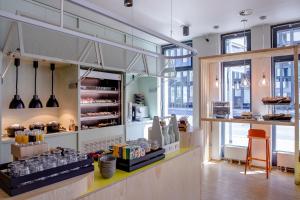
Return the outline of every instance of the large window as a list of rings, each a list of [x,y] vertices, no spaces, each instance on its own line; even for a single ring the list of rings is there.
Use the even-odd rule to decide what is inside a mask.
[[[223,54],[230,53],[235,53],[239,52],[250,51],[251,49],[251,34],[250,30],[246,30],[248,31],[243,32],[245,31],[235,33],[225,34],[221,35],[222,47],[222,52]]]
[[[294,91],[294,67],[293,56],[288,56],[274,57],[273,60],[272,72],[273,76],[273,96],[289,96],[293,101],[295,96]],[[272,45],[274,48],[293,45],[300,44],[300,21],[295,23],[291,23],[273,26],[272,29]],[[280,126],[273,126],[273,151],[279,151],[294,152],[294,127]],[[294,115],[294,108],[292,102],[290,106],[276,106],[273,112],[280,113],[289,113]]]
[[[231,114],[234,116],[240,116],[244,112],[250,112],[251,110],[251,69],[250,60],[245,60],[247,61],[243,61],[227,62],[223,63],[223,97],[224,101],[229,101],[231,104]],[[247,138],[247,132],[250,127],[250,124],[224,123],[223,128],[223,132],[225,141],[225,145],[247,146],[248,139]]]
[[[294,23],[293,23],[278,25],[272,27],[272,46],[276,48],[277,47],[289,46],[297,44],[300,44],[300,22],[296,22]]]
[[[224,101],[229,101],[231,105],[231,114],[234,116],[239,115],[243,112],[251,112],[251,64],[249,60],[243,61],[227,62],[222,63],[222,78],[223,84],[222,93],[222,97]],[[226,34],[221,35],[221,46],[223,54],[229,53],[233,53],[249,51],[251,50],[251,34],[250,30]],[[247,146],[247,135],[250,124],[228,123],[222,123],[222,144],[229,145],[243,146]],[[247,83],[245,86],[245,80]]]
[[[162,116],[168,116],[172,114],[176,114],[178,119],[183,116],[187,117],[190,123],[192,124],[192,119],[193,111],[192,113],[193,101],[193,77],[192,62],[192,58],[184,58],[180,59],[177,59],[173,62],[169,62],[166,67],[173,68],[175,67],[176,75],[173,71],[172,74],[168,74],[173,78],[162,78],[162,97],[163,103]],[[178,48],[172,45],[167,45],[162,47],[163,54],[168,56],[172,55],[173,56],[177,55],[178,56],[190,54],[186,49]],[[192,41],[184,42],[184,43],[192,47]]]
[[[273,76],[273,92],[274,96],[286,96],[291,97],[293,101],[295,96],[294,91],[294,67],[293,56],[284,56],[282,57],[277,57],[273,58],[273,66],[272,70]],[[278,126],[273,126],[273,133],[275,140],[273,141],[275,144],[275,151],[279,151],[294,152],[294,127]],[[293,102],[290,105],[276,106],[274,112],[279,113],[291,113],[294,117],[294,106]],[[300,63],[298,67],[300,69]]]

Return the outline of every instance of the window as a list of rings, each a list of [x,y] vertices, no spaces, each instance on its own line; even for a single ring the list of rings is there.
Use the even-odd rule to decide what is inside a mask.
[[[227,62],[223,63],[223,100],[231,102],[231,114],[234,116],[240,116],[244,112],[251,112],[251,85],[244,84],[244,80],[251,84],[251,64],[249,59],[245,61],[241,61]],[[247,134],[250,124],[224,123],[223,128],[223,133],[225,136],[225,145],[227,144],[241,146],[247,146],[248,139],[247,138]]]
[[[193,101],[193,79],[192,62],[192,58],[184,58],[180,59],[176,59],[172,64],[168,64],[167,68],[168,67],[175,67],[176,74],[176,78],[172,79],[162,79],[162,99],[163,103],[162,116],[168,116],[172,114],[176,114],[178,119],[183,116],[188,117],[189,123],[193,124],[192,123],[192,119],[193,111],[192,113]],[[180,56],[190,54],[186,49],[178,48],[172,45],[167,45],[162,47],[162,52],[166,55],[171,55],[169,54]],[[192,41],[184,42],[184,43],[192,47]]]
[[[222,97],[224,101],[229,101],[231,105],[231,115],[241,115],[242,112],[251,112],[251,64],[250,60],[243,61],[226,62],[222,63],[222,79],[223,83],[222,92]],[[251,51],[251,31],[249,30],[239,32],[226,34],[221,35],[221,48],[223,54],[230,53],[234,53],[247,51]],[[247,136],[248,130],[251,126],[249,124],[227,123],[222,123],[222,145],[226,145],[247,146]],[[243,83],[247,79],[248,85],[246,88]]]
[[[288,56],[274,57],[272,66],[273,86],[273,96],[290,96],[293,101],[294,97],[294,86],[293,82],[294,74],[293,56]],[[272,44],[273,48],[293,45],[300,44],[300,22],[277,25],[272,27]],[[272,151],[279,151],[294,152],[294,127],[280,126],[273,126],[273,141],[275,149]],[[292,102],[290,106],[277,106],[274,110],[275,113],[289,113],[294,115],[294,108]]]
[[[272,69],[273,77],[273,92],[274,96],[287,96],[291,97],[292,101],[294,100],[294,86],[293,82],[294,76],[294,67],[293,56],[283,56],[281,57],[277,57],[273,58],[273,65]],[[273,137],[275,138],[274,143],[275,149],[273,150],[277,151],[294,152],[294,127],[278,126],[273,126]],[[276,106],[274,112],[277,113],[289,113],[294,115],[294,108],[293,101],[290,105]],[[300,63],[298,68],[300,68]]]
[[[290,45],[300,44],[300,22],[293,22],[295,23],[290,23],[286,24],[276,25],[272,27],[272,46],[275,47],[292,46]]]
[[[222,47],[222,52],[223,54],[230,53],[235,53],[239,52],[250,51],[251,49],[251,34],[250,30],[246,30],[244,34],[244,31],[240,32],[227,34],[221,35]]]

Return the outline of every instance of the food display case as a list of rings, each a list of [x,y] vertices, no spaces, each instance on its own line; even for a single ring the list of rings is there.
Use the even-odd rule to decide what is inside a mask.
[[[121,105],[122,97],[122,74],[118,73],[105,72],[99,71],[90,71],[85,69],[81,69],[80,73],[81,77],[80,96],[80,108],[81,112],[80,115],[81,129],[85,129],[98,128],[117,125],[122,125],[122,103]]]

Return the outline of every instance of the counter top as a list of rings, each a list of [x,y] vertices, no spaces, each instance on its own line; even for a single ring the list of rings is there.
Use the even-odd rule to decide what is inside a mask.
[[[49,199],[55,199],[55,196],[58,190],[62,190],[63,189],[71,192],[71,190],[77,187],[72,187],[76,183],[85,184],[83,189],[82,188],[76,192],[78,196],[77,197],[73,195],[76,198],[82,198],[93,193],[101,190],[118,183],[128,178],[141,173],[154,167],[159,166],[162,164],[172,160],[172,159],[180,157],[193,150],[197,147],[192,148],[181,148],[177,151],[166,155],[164,159],[151,164],[136,170],[132,172],[128,172],[122,171],[117,169],[115,174],[112,178],[108,179],[104,179],[100,174],[97,161],[94,164],[94,169],[95,167],[93,181],[89,178],[89,174],[76,177],[44,187],[25,193],[13,197],[9,197],[5,192],[0,189],[0,199],[23,199],[21,200],[30,199],[34,199],[35,200],[41,197],[42,194],[47,193],[47,198],[52,197]],[[86,176],[88,179],[81,182],[77,182],[83,180]],[[86,185],[88,183],[89,187],[87,189]],[[53,194],[50,192],[53,191]],[[84,191],[84,187],[86,190]]]
[[[151,164],[131,172],[127,172],[120,170],[117,169],[115,174],[112,178],[108,179],[104,179],[101,175],[99,171],[98,163],[96,162],[95,161],[94,168],[95,166],[94,175],[94,182],[86,194],[83,194],[82,198],[91,194],[92,193],[100,191],[108,187],[123,181],[124,180],[130,177],[137,175],[162,164],[175,158],[182,156],[191,151],[197,148],[198,147],[191,147],[189,148],[181,148],[177,151],[167,154],[165,158],[164,159]]]
[[[165,158],[161,160],[141,168],[131,172],[127,172],[120,170],[117,169],[115,174],[112,178],[108,179],[104,179],[101,175],[99,171],[98,163],[96,162],[95,161],[94,168],[95,166],[94,175],[94,183],[91,188],[90,187],[87,194],[90,193],[103,189],[109,186],[117,183],[127,178],[137,174],[141,173],[146,170],[165,162],[179,156],[183,155],[188,152],[194,149],[195,148],[180,148],[178,151],[167,154]]]
[[[150,124],[151,123],[152,125],[153,121],[152,119],[146,119],[148,120],[136,121],[128,121],[124,124],[127,125],[142,124]]]
[[[45,134],[45,138],[57,137],[63,135],[67,135],[76,134],[79,132],[75,131],[66,131],[64,132],[60,132],[48,134]],[[16,139],[5,136],[2,136],[1,138],[0,136],[0,143],[13,143],[16,141],[14,140]]]

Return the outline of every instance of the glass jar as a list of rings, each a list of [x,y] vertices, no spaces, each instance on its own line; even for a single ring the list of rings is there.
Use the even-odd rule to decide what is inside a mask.
[[[20,164],[19,166],[18,164],[18,169],[17,169],[19,174],[17,175],[20,176],[24,176],[30,174],[30,171],[28,166],[26,165]]]

